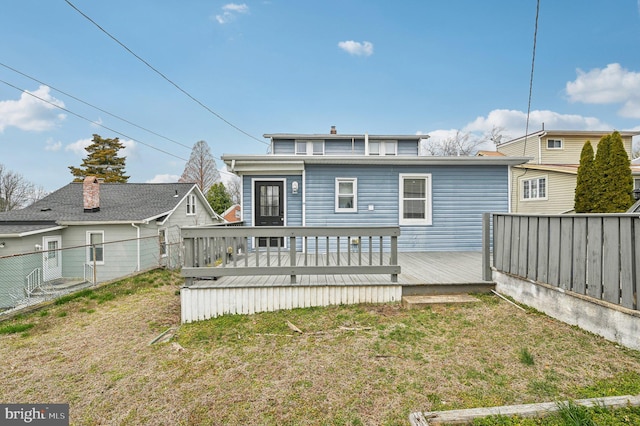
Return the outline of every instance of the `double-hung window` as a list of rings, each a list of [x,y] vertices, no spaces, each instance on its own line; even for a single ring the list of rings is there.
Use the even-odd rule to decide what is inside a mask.
[[[548,139],[547,142],[547,149],[562,149],[563,147],[563,141],[560,139]]]
[[[335,189],[335,212],[357,212],[357,178],[336,178]]]
[[[295,146],[295,155],[324,155],[324,140],[318,141],[296,141]]]
[[[95,262],[97,264],[104,264],[104,231],[87,231],[86,235],[87,251],[87,263],[92,264]]]
[[[432,221],[431,196],[431,174],[400,174],[399,179],[399,223],[402,225],[431,225]]]
[[[167,251],[166,228],[162,228],[158,230],[160,253],[161,257],[166,257],[167,255]]]
[[[546,177],[542,177],[530,179],[522,180],[522,200],[532,200],[545,199],[547,198]]]
[[[195,194],[191,194],[187,196],[186,203],[186,214],[189,215],[195,215],[196,213],[196,198]]]
[[[368,151],[369,155],[374,156],[383,156],[381,155],[389,156],[393,156],[397,155],[397,141],[368,141]]]

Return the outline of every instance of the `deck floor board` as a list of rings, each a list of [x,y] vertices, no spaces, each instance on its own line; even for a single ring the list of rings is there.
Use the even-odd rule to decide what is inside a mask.
[[[390,275],[363,274],[351,275],[330,274],[326,275],[298,275],[296,285],[300,286],[345,285],[388,285],[392,284],[406,286],[436,284],[468,284],[485,283],[482,278],[482,252],[405,252],[398,254],[398,262],[401,267],[401,273],[398,277],[398,283],[392,283]],[[228,276],[220,277],[216,280],[204,280],[196,281],[192,287],[239,287],[290,286],[290,275],[278,275],[276,276]],[[316,265],[315,254],[309,254],[306,259],[308,265]],[[271,253],[269,259],[271,265],[278,266],[277,254]],[[284,266],[288,261],[288,254],[281,253],[280,264]],[[304,254],[298,254],[296,262],[299,266],[304,264]],[[318,264],[324,265],[327,260],[326,255],[318,255]],[[348,253],[341,253],[341,264],[346,266]],[[335,255],[331,255],[328,260],[335,266],[337,262]],[[244,266],[245,259],[235,259],[238,266]],[[379,260],[374,252],[373,260],[374,264],[378,264]],[[255,259],[251,257],[248,261],[250,265],[255,265]],[[358,263],[354,259],[352,252],[352,263]],[[384,263],[388,265],[388,259],[383,259]],[[228,267],[234,266],[232,260]],[[261,263],[267,260],[261,259]]]

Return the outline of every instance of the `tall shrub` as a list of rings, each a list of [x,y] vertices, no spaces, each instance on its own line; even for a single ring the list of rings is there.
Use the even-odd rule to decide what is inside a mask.
[[[598,182],[594,161],[594,151],[591,142],[587,141],[584,145],[581,152],[580,163],[577,174],[577,179],[574,202],[574,209],[576,213],[589,213],[595,211],[596,207],[596,194],[593,186]]]
[[[599,143],[594,163],[597,176],[597,184],[595,187],[595,192],[597,196],[596,205],[596,211],[602,213],[608,213],[625,212],[633,203],[633,180],[630,167],[630,161],[627,152],[625,151],[621,135],[617,131],[609,135],[604,136]]]

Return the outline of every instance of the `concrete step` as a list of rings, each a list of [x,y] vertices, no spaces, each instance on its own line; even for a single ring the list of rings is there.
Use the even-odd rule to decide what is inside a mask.
[[[403,296],[402,299],[402,306],[406,309],[420,309],[428,306],[449,304],[470,303],[480,302],[480,300],[467,294],[445,294],[443,295],[425,295]]]

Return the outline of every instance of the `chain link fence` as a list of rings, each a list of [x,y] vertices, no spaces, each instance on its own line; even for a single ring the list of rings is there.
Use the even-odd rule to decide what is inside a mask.
[[[0,314],[13,311],[100,284],[159,267],[174,269],[181,268],[183,260],[183,242],[168,243],[157,237],[147,237],[64,248],[38,250],[33,252],[0,257]]]

